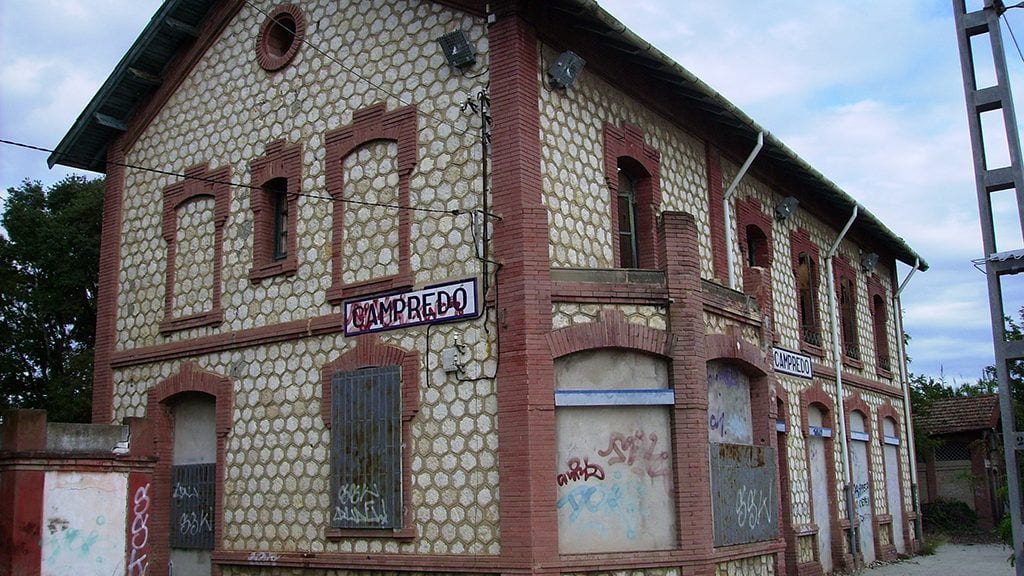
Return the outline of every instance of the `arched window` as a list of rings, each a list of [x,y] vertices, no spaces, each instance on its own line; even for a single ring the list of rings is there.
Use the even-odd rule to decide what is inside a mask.
[[[262,186],[263,193],[267,195],[268,204],[272,207],[271,215],[272,223],[269,241],[270,252],[274,261],[282,260],[288,256],[288,202],[287,187],[288,183],[286,178],[274,178]]]
[[[821,336],[819,327],[817,306],[818,274],[817,266],[811,255],[805,252],[801,252],[798,257],[797,278],[801,334],[803,341],[814,346],[821,346]]]
[[[636,178],[628,170],[624,170],[620,160],[618,171],[617,209],[618,221],[616,226],[619,245],[620,262],[618,267],[625,268],[635,268],[639,266],[636,186]]]
[[[852,359],[859,360],[861,356],[859,346],[856,315],[856,294],[853,280],[847,277],[841,277],[839,283],[839,297],[843,348],[844,356]]]
[[[768,241],[766,234],[756,225],[751,224],[746,227],[747,261],[747,265],[751,267],[769,267]]]
[[[267,145],[265,154],[250,163],[250,175],[253,188],[250,195],[250,203],[253,214],[253,257],[250,280],[257,283],[277,275],[293,276],[297,269],[297,215],[302,176],[301,144],[288,144],[283,140],[277,140]]]
[[[892,368],[889,350],[888,335],[886,327],[886,309],[885,302],[880,294],[874,294],[872,298],[872,318],[874,342],[878,369],[887,372],[891,372]]]

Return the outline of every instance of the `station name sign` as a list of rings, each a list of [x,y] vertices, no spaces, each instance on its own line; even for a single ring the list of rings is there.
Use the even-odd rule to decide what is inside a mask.
[[[349,301],[344,304],[344,334],[349,336],[426,324],[444,322],[475,317],[479,314],[476,279],[472,278],[423,288],[419,290],[371,297]]]
[[[810,357],[780,348],[772,347],[774,371],[808,379],[812,379],[812,361]]]

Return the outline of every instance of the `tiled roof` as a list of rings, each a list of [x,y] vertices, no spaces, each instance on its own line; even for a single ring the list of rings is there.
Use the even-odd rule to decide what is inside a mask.
[[[914,414],[914,420],[920,430],[930,435],[947,434],[959,432],[994,428],[998,425],[999,413],[999,401],[998,396],[993,394],[981,396],[946,398],[934,400],[926,414]]]

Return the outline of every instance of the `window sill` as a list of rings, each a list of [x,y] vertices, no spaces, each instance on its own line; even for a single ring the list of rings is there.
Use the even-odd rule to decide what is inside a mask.
[[[891,371],[878,367],[876,369],[876,373],[879,377],[891,380],[893,378],[893,374]]]
[[[400,274],[391,277],[350,284],[338,284],[330,288],[327,293],[327,301],[332,304],[340,304],[345,300],[362,296],[385,292],[397,292],[411,290],[413,286],[411,274]]]
[[[223,313],[218,309],[210,311],[177,318],[167,317],[160,323],[159,329],[161,334],[167,334],[178,331],[193,328],[207,326],[215,326],[223,323]]]
[[[416,531],[414,527],[408,527],[400,529],[367,529],[345,528],[326,528],[324,537],[328,540],[339,540],[355,538],[387,538],[405,542],[415,541],[416,537]]]
[[[296,273],[297,265],[296,258],[293,256],[284,259],[261,264],[252,268],[249,275],[250,281],[254,284],[259,284],[262,280],[281,275],[288,276],[292,276]]]
[[[863,369],[863,363],[861,360],[857,359],[844,355],[843,360],[843,365],[846,367],[861,370]]]
[[[807,342],[801,339],[800,348],[801,352],[820,358],[824,358],[824,351],[821,347]]]

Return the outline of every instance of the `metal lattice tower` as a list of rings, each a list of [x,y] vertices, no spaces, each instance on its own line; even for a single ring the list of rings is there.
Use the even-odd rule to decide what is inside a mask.
[[[973,154],[973,160],[984,251],[984,260],[989,296],[996,369],[998,379],[1001,419],[1010,511],[1012,522],[1016,575],[1024,576],[1024,564],[1021,498],[1018,462],[1018,450],[1024,449],[1024,435],[1017,435],[1009,381],[1009,363],[1024,358],[1024,341],[1006,341],[1005,314],[1002,293],[1002,278],[1024,272],[1024,248],[1017,246],[1001,251],[996,242],[992,195],[999,191],[1014,190],[1018,221],[1024,234],[1024,175],[1022,171],[1020,142],[1008,75],[999,18],[1006,9],[1001,0],[985,0],[983,9],[967,13],[966,0],[953,0],[953,4]],[[992,169],[988,167],[982,124],[982,113],[1001,111],[1010,166]],[[987,34],[990,40],[996,81],[992,86],[978,88],[977,65],[971,39]]]

